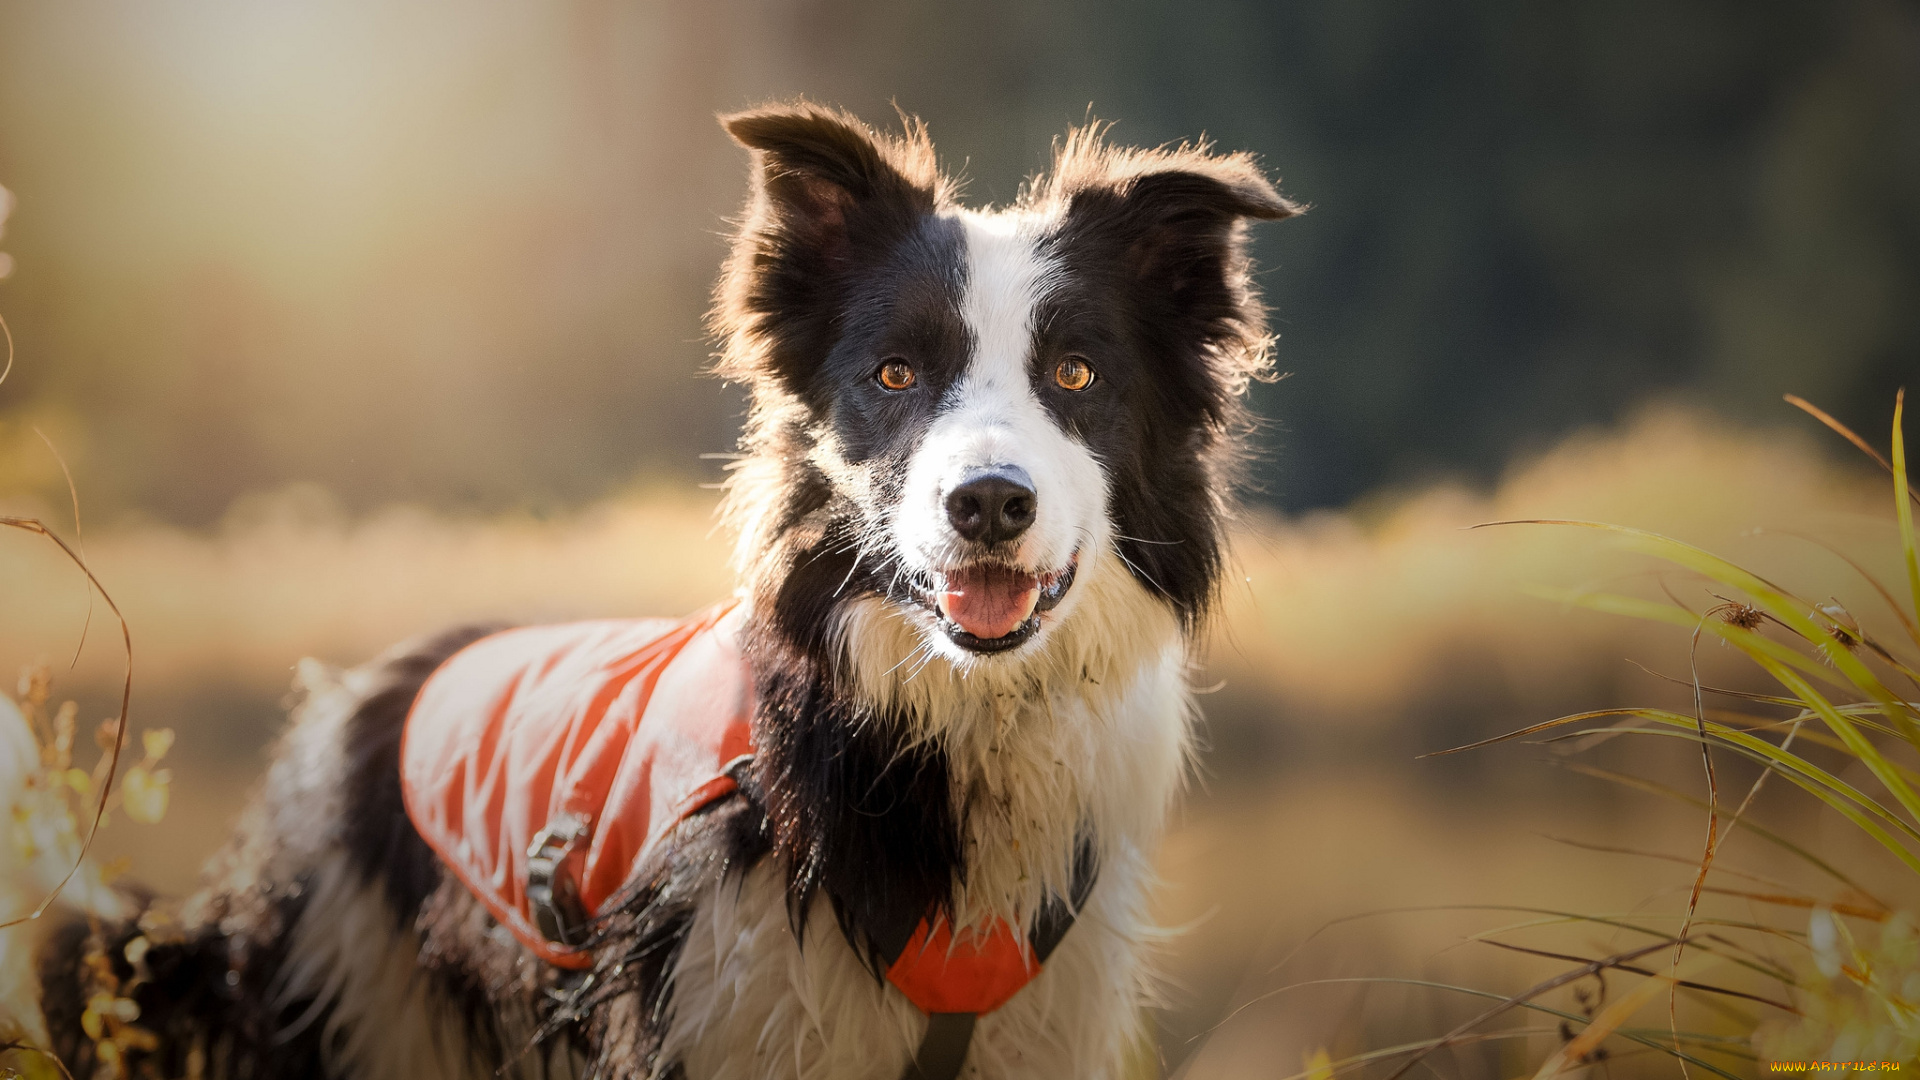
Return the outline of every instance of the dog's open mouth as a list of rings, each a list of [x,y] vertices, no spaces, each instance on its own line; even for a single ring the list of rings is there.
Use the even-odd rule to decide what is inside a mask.
[[[994,653],[1017,647],[1039,632],[1041,614],[1057,606],[1072,585],[1078,563],[1078,551],[1063,568],[1041,575],[996,563],[976,563],[934,575],[930,599],[946,635],[962,648],[981,653]]]

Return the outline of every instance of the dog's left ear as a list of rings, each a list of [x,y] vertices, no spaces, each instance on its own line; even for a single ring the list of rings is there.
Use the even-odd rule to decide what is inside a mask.
[[[1240,299],[1240,277],[1244,272],[1244,223],[1249,220],[1275,220],[1292,216],[1304,209],[1281,195],[1249,154],[1212,155],[1205,146],[1154,150],[1115,148],[1104,145],[1096,128],[1078,130],[1059,147],[1052,179],[1053,197],[1065,203],[1061,236],[1064,243],[1092,243],[1129,271],[1134,280],[1168,299],[1215,300]]]

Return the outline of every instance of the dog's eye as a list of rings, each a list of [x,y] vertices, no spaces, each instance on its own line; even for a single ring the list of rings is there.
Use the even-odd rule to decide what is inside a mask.
[[[884,388],[891,391],[903,391],[915,385],[917,378],[911,366],[902,359],[890,359],[881,366],[875,377]]]
[[[1082,356],[1067,356],[1057,365],[1053,377],[1057,385],[1063,389],[1076,392],[1085,390],[1094,382],[1095,376],[1093,368]]]

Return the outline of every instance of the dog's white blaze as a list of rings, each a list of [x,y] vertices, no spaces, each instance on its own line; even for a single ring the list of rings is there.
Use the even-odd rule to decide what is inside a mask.
[[[1080,550],[1082,571],[1109,555],[1110,532],[1106,519],[1107,484],[1104,472],[1089,449],[1063,431],[1034,393],[1031,371],[1034,313],[1058,271],[1035,250],[1036,222],[1014,214],[988,215],[962,211],[956,214],[966,233],[967,283],[961,309],[975,348],[968,369],[949,392],[910,463],[890,527],[899,553],[913,569],[938,571],[956,564],[964,552],[944,510],[947,494],[973,470],[996,465],[1016,465],[1029,475],[1036,491],[1036,519],[1016,545],[1016,561],[1039,574],[1060,569]],[[959,661],[971,656],[928,627],[927,646]],[[1071,589],[1064,603],[1043,619],[1043,627],[1065,619],[1076,599]]]

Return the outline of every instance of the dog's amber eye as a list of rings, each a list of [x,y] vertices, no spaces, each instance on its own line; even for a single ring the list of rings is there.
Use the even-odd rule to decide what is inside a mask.
[[[1084,358],[1077,356],[1068,356],[1057,365],[1054,374],[1055,383],[1062,388],[1071,391],[1081,391],[1086,389],[1093,383],[1095,376],[1093,369]]]
[[[894,359],[888,361],[882,365],[876,377],[882,386],[891,391],[902,391],[910,388],[916,383],[916,376],[911,366],[902,360]]]

